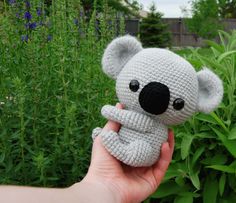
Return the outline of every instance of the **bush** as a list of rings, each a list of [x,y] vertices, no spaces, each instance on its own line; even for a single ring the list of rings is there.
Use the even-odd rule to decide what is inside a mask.
[[[197,50],[192,50],[192,54],[186,58],[195,66],[197,70],[204,66],[208,67],[218,74],[224,83],[224,98],[222,103],[216,111],[208,115],[202,114],[198,114],[181,126],[175,127],[175,131],[176,145],[173,160],[169,168],[164,181],[152,197],[163,199],[159,202],[166,202],[189,203],[196,202],[211,203],[226,202],[231,203],[235,202],[236,196],[236,128],[235,122],[236,120],[236,113],[235,109],[236,105],[235,94],[236,84],[235,80],[236,76],[235,67],[236,69],[236,30],[229,34],[220,30],[219,34],[221,41],[221,45],[211,41],[207,41],[211,49],[211,55],[200,54]]]
[[[0,19],[0,139],[0,184],[9,184],[62,187],[70,185],[82,178],[86,173],[90,161],[91,141],[91,132],[94,127],[104,125],[105,119],[101,121],[100,110],[105,103],[115,103],[114,84],[101,71],[100,62],[103,51],[108,42],[115,37],[116,29],[114,13],[104,5],[104,13],[99,15],[100,27],[97,26],[96,9],[88,23],[84,19],[83,12],[77,0],[53,1],[52,6],[47,9],[47,16],[45,13],[44,4],[40,4],[40,1],[30,1],[30,4],[24,1],[9,1],[11,5],[6,5],[6,11]],[[107,21],[111,22],[108,27]]]
[[[223,25],[220,20],[219,8],[218,1],[214,0],[192,0],[191,5],[191,9],[192,17],[186,18],[183,20],[185,21],[190,32],[192,32],[205,39],[213,39],[217,36],[218,32],[219,29],[223,29]]]
[[[163,22],[162,21],[162,14],[156,11],[156,8],[154,3],[151,7],[150,11],[151,11],[146,18],[143,19],[141,24],[140,27],[140,39],[142,42],[144,47],[159,47],[163,48],[164,47],[168,47],[170,44],[170,33],[167,29],[168,25]]]

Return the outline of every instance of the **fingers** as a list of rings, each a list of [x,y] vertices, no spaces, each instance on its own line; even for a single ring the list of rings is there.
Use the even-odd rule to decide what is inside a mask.
[[[171,154],[173,154],[174,149],[174,145],[175,141],[174,138],[174,134],[172,130],[169,130],[168,138],[167,142],[168,141],[170,149],[171,149]]]
[[[92,161],[96,160],[96,158],[99,158],[100,159],[102,155],[104,158],[104,155],[109,155],[108,151],[103,147],[102,143],[101,136],[99,136],[97,137],[96,138],[93,143],[92,152]]]
[[[92,161],[97,159],[101,159],[101,157],[104,157],[111,156],[108,152],[104,147],[102,143],[101,136],[97,136],[94,141],[93,143],[92,154]],[[103,130],[108,131],[112,130],[113,131],[118,132],[120,128],[120,124],[116,122],[109,120],[105,126],[104,126]],[[123,107],[123,105],[119,103],[116,106],[117,108],[122,109]]]
[[[173,152],[174,150],[174,136],[173,131],[169,131],[168,140],[167,140],[168,142],[163,143],[161,150],[160,158],[159,158],[158,162],[154,165],[153,170],[154,175],[156,179],[158,186],[161,182],[161,180],[162,180],[171,161]]]
[[[158,162],[163,161],[167,162],[168,164],[171,161],[173,152],[174,150],[174,136],[173,131],[169,131],[168,135],[168,139],[167,142],[163,143],[161,150],[160,158]]]

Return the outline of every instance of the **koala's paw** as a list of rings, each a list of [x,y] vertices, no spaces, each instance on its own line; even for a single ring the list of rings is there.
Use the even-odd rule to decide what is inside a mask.
[[[102,116],[103,116],[108,119],[111,119],[113,114],[114,114],[114,112],[116,109],[117,108],[111,105],[106,105],[102,107],[101,112]]]
[[[148,143],[142,140],[137,140],[135,141],[130,143],[127,148],[127,155],[125,160],[123,162],[131,166],[138,167],[147,167],[153,165],[157,159],[157,157],[151,145]]]
[[[98,127],[96,128],[92,131],[92,138],[94,141],[96,137],[100,134],[101,134],[102,130],[102,128]]]

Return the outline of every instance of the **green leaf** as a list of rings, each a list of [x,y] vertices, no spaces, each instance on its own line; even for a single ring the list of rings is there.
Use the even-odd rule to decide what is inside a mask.
[[[226,163],[227,161],[227,156],[223,154],[219,154],[221,153],[217,154],[213,157],[211,161],[212,165],[222,165]]]
[[[228,138],[229,140],[233,140],[236,139],[236,127],[232,128],[229,134]]]
[[[207,125],[201,125],[199,126],[198,124],[199,130],[200,131],[207,131],[211,130],[209,126]]]
[[[216,59],[221,53],[222,52],[216,51],[218,50],[213,47],[211,47],[211,49]]]
[[[236,160],[232,162],[229,166],[236,168]]]
[[[205,133],[200,133],[194,134],[194,137],[208,139],[215,138],[215,136],[209,133],[203,132]],[[202,129],[202,128],[201,127],[201,129]]]
[[[211,67],[218,70],[222,72],[223,70],[225,74],[226,74],[224,66],[217,62],[218,61],[213,60],[213,58],[211,57],[206,57],[198,55],[197,57],[202,61],[203,65],[208,65],[206,66]]]
[[[217,196],[218,192],[218,184],[217,180],[213,180],[208,177],[207,178],[204,186],[203,193],[203,203],[216,203]]]
[[[212,165],[210,166],[206,166],[206,168],[211,168],[215,170],[221,171],[229,173],[236,173],[236,168],[230,166],[220,165]]]
[[[187,135],[186,135],[182,138],[181,147],[181,157],[183,160],[188,156],[190,147],[193,139],[193,136]]]
[[[187,195],[185,196],[180,196],[176,197],[174,203],[193,203],[193,196],[191,195]]]
[[[224,196],[223,195],[225,187],[226,179],[226,175],[227,174],[223,173],[220,178],[219,183],[219,190],[220,196]]]
[[[225,38],[229,39],[230,37],[225,31],[219,30],[219,35],[221,43],[224,47],[226,47],[226,43],[225,45],[226,39]]]
[[[236,50],[232,50],[234,51],[229,51],[222,54],[220,56],[218,59],[219,64],[224,58],[226,58],[228,56],[236,53]]]
[[[218,137],[226,148],[234,157],[235,159],[236,157],[236,140],[228,140],[226,136],[216,129],[212,127],[211,127],[215,133],[216,133]]]
[[[228,179],[227,186],[229,186],[235,193],[236,195],[236,179],[235,174],[228,174],[228,176],[227,181]],[[234,203],[236,201],[232,202]]]
[[[217,123],[227,132],[229,133],[229,129],[227,128],[223,122],[217,115],[215,112],[212,112],[210,115],[214,118]]]
[[[196,119],[206,122],[213,124],[217,124],[216,120],[211,116],[208,114],[199,114],[195,116]]]
[[[179,186],[183,186],[185,183],[185,178],[183,176],[179,176],[175,178],[175,181]]]
[[[196,198],[201,196],[201,195],[195,192],[183,192],[178,194],[180,195],[178,196],[188,196],[189,195]]]
[[[215,142],[213,143],[211,143],[208,148],[210,150],[214,149],[217,145],[219,143]]]
[[[196,162],[204,151],[205,149],[204,145],[203,147],[202,145],[201,147],[197,149],[192,158],[192,164],[191,162],[192,168]]]
[[[226,163],[227,161],[227,156],[223,154],[216,154],[216,155],[212,157],[208,157],[200,162],[204,164],[207,165],[222,165]]]
[[[0,163],[4,163],[3,162],[5,158],[5,152],[2,152],[0,156]]]
[[[147,199],[142,203],[150,203],[151,201],[151,199],[149,198]]]
[[[180,175],[180,173],[176,168],[172,168],[171,165],[170,165],[165,175],[164,179],[165,181],[178,176]]]
[[[207,43],[205,44],[207,44],[215,49],[219,52],[222,53],[224,51],[222,46],[215,42],[210,40],[205,40],[203,41]]]
[[[180,193],[181,192],[187,192],[189,188],[188,188],[186,184],[185,186],[181,187],[176,183],[173,181],[167,181],[169,182],[162,183],[157,190],[152,196],[154,198],[161,198],[171,195],[176,195]]]
[[[198,174],[199,174],[199,170],[194,170],[194,166],[192,161],[189,159],[188,160],[187,164],[188,162],[189,176],[192,183],[198,191],[199,189],[200,191],[200,182]]]
[[[190,176],[191,181],[197,190],[200,190],[200,181],[198,175],[198,173],[194,172],[190,172],[189,176]]]
[[[235,39],[233,40],[232,40],[231,44],[230,42],[229,50],[231,50],[235,49],[236,43],[236,39]]]

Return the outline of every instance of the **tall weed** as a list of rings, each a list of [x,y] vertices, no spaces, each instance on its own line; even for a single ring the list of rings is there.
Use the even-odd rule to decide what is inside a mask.
[[[104,0],[104,12],[98,16],[95,9],[91,19],[86,19],[80,1],[72,0],[52,1],[52,5],[48,7],[41,1],[25,1],[15,0],[4,3],[4,13],[0,15],[0,150],[0,184],[7,184],[54,186],[60,187],[70,185],[84,176],[89,165],[91,146],[91,131],[94,127],[103,125],[105,121],[101,119],[100,112],[102,105],[115,102],[114,83],[105,77],[101,70],[100,63],[103,51],[108,42],[115,37],[114,31],[117,26],[114,16],[115,12],[110,9]]]

